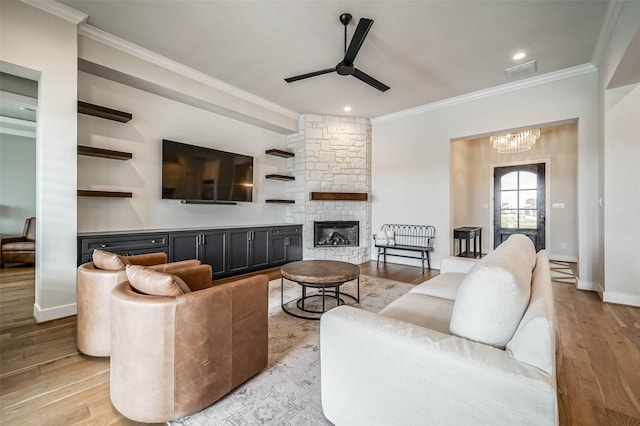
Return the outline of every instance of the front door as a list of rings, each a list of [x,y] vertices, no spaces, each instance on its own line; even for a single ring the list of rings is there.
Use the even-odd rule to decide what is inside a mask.
[[[494,168],[494,248],[514,233],[526,234],[533,242],[537,251],[545,248],[545,163],[500,167]]]

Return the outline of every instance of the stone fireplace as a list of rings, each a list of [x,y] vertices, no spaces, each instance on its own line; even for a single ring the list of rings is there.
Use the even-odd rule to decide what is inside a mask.
[[[356,221],[314,221],[314,247],[333,248],[338,246],[343,247],[349,247],[358,246],[359,242],[359,223]]]
[[[287,159],[287,174],[295,176],[295,180],[287,183],[287,191],[290,198],[295,200],[295,204],[287,208],[287,222],[303,224],[304,259],[322,259],[341,260],[357,264],[369,261],[371,257],[372,234],[371,219],[371,127],[369,119],[361,118],[305,114],[300,117],[298,132],[287,137],[287,150],[294,153],[295,157]],[[316,245],[315,222],[337,222],[349,221],[358,223],[358,233],[356,237],[346,237],[354,244]],[[369,194],[368,199],[355,201],[337,199],[331,200],[312,200],[310,196],[311,192],[355,193]]]

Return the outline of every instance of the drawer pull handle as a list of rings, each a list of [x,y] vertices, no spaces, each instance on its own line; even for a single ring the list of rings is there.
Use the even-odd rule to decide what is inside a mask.
[[[106,248],[107,246],[107,244],[106,243],[102,243],[101,246],[102,248]]]
[[[156,242],[155,238],[154,240],[151,240],[152,245],[153,244],[157,243]]]

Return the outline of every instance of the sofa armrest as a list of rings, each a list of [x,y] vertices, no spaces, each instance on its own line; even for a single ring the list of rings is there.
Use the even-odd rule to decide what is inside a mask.
[[[446,257],[441,260],[440,274],[441,273],[455,272],[460,273],[468,273],[469,271],[478,261],[477,259],[454,257]]]
[[[325,416],[336,425],[362,424],[375,425],[401,424],[406,425],[434,424],[553,425],[558,422],[556,388],[553,377],[533,367],[517,362],[502,350],[352,307],[342,306],[323,314],[321,321],[321,380],[322,404]]]
[[[0,247],[5,244],[11,243],[14,242],[22,242],[26,241],[26,238],[24,237],[3,237],[5,238],[0,238]]]

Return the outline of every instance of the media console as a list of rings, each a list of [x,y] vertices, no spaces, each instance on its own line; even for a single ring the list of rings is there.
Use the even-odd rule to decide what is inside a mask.
[[[156,231],[93,233],[82,233],[78,235],[78,265],[92,260],[93,249],[100,249],[123,255],[163,252],[167,254],[170,262],[191,259],[199,259],[202,263],[211,264],[213,272],[213,279],[226,277],[278,266],[294,261],[302,260],[302,225],[288,225],[251,226],[247,227],[229,227]]]

